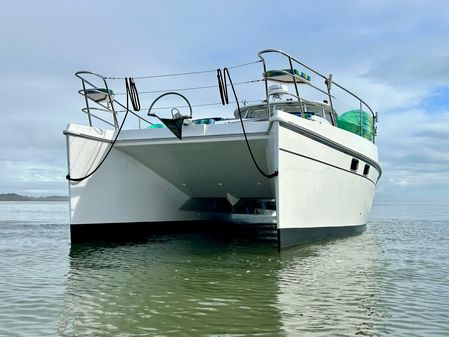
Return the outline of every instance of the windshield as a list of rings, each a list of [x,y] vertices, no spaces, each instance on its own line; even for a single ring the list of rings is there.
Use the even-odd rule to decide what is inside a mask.
[[[338,115],[335,111],[331,111],[330,105],[326,102],[315,102],[303,101],[302,104],[304,111],[304,117],[309,119],[313,116],[324,118],[334,125]],[[242,118],[247,118],[268,119],[266,104],[258,104],[260,105],[247,106],[241,108]],[[282,101],[270,103],[270,108],[293,114],[300,117],[301,115],[301,111],[299,103],[297,101],[290,100],[292,101]],[[238,117],[238,111],[233,112],[235,116]]]

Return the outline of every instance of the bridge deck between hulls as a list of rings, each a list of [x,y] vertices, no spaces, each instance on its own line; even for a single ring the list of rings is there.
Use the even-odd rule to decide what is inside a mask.
[[[272,181],[261,175],[257,170],[249,154],[242,136],[227,136],[210,139],[198,139],[192,140],[186,139],[181,142],[164,143],[160,142],[146,141],[119,143],[117,149],[127,154],[191,197],[225,197],[229,193],[239,198],[246,197],[274,198],[274,187]],[[250,144],[255,157],[262,169],[266,171],[272,168],[273,155],[268,144],[269,140],[267,135],[250,136]]]

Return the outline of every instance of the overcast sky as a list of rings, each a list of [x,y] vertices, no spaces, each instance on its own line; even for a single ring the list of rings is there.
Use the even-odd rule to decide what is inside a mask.
[[[75,70],[86,69],[109,75],[143,75],[216,68],[257,60],[257,51],[267,48],[282,49],[326,73],[332,73],[335,80],[359,94],[379,113],[378,144],[384,174],[378,186],[377,201],[403,200],[426,201],[449,201],[449,1],[443,1],[259,1],[51,1],[0,1],[0,37],[1,41],[0,66],[1,129],[0,136],[0,193],[13,192],[30,195],[67,194],[65,140],[62,132],[69,122],[86,123],[85,117],[80,111],[84,101],[77,93],[80,83],[74,76]],[[211,99],[205,95],[203,102],[217,101],[217,96]]]

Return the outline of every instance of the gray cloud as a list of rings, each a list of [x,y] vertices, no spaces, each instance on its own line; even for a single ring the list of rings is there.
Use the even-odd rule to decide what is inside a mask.
[[[400,57],[396,57],[384,60],[368,71],[364,75],[365,77],[382,81],[389,84],[406,87],[410,85],[411,87],[430,85],[448,84],[449,78],[449,51],[447,55],[429,55],[423,51],[419,51],[414,54],[409,54],[405,53]]]

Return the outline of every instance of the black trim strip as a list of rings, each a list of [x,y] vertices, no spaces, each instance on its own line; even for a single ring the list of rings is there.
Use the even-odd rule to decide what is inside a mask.
[[[325,165],[344,171],[355,175],[362,178],[366,179],[373,183],[375,186],[376,184],[376,182],[375,182],[366,176],[364,176],[350,170],[347,170],[338,166],[319,160],[315,158],[314,158],[304,155],[288,150],[281,148],[280,149],[280,150],[303,158],[318,162]]]
[[[325,145],[344,153],[363,161],[369,164],[377,170],[379,174],[377,181],[379,180],[382,174],[382,170],[378,163],[366,156],[350,149],[342,145],[320,135],[307,129],[282,121],[280,121],[280,126],[284,127],[292,131],[296,132]]]

